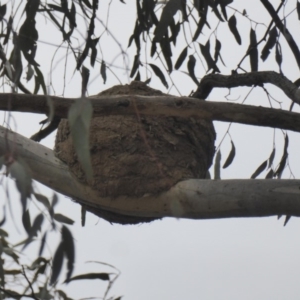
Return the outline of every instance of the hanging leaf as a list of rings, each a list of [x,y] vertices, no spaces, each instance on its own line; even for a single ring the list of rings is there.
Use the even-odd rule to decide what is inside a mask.
[[[238,44],[241,45],[241,38],[239,33],[237,29],[237,21],[235,15],[232,15],[229,20],[228,23],[229,28],[232,33],[234,36]]]
[[[171,61],[172,53],[169,39],[167,33],[166,36],[162,39],[161,40],[160,44],[162,52],[166,62],[168,68],[168,72],[171,73],[173,69],[172,60]]]
[[[83,204],[81,207],[81,224],[83,228],[85,226],[86,218],[86,208]]]
[[[152,69],[157,77],[161,80],[162,84],[167,88],[168,88],[168,84],[163,73],[162,72],[157,66],[153,64],[149,64]]]
[[[74,240],[72,234],[69,229],[65,226],[63,226],[62,229],[62,240],[64,251],[65,254],[68,261],[67,266],[68,271],[66,277],[66,281],[69,281],[73,272],[75,257],[75,253]]]
[[[73,223],[75,222],[71,219],[63,215],[64,214],[55,213],[53,216],[54,219],[59,222],[71,225],[75,224]]]
[[[39,254],[37,255],[41,256],[43,252],[44,248],[46,242],[47,232],[45,232],[42,238],[39,250]]]
[[[21,201],[23,209],[24,213],[26,209],[27,200],[30,196],[32,191],[32,180],[30,174],[29,169],[25,164],[25,163],[20,161],[15,160],[9,167],[9,170],[11,177],[15,179],[15,181],[17,188],[20,193],[21,197]]]
[[[106,70],[106,64],[104,60],[102,60],[101,65],[100,71],[103,81],[104,85],[105,84],[107,79]]]
[[[268,162],[268,160],[267,160],[263,162],[255,171],[251,176],[251,179],[254,179],[261,173],[266,169]]]
[[[282,57],[281,44],[280,46],[279,42],[276,43],[275,52],[275,58],[277,63],[279,67],[280,73],[282,73],[281,65],[282,63]]]
[[[53,285],[57,280],[61,271],[63,262],[64,254],[64,246],[62,242],[61,242],[58,247],[54,255],[53,259],[52,268],[52,272],[50,280],[50,285]]]
[[[86,274],[78,275],[71,278],[66,282],[69,282],[77,280],[86,280],[99,279],[105,281],[109,281],[110,279],[109,274],[107,273],[88,273]]]
[[[217,61],[219,56],[220,56],[221,44],[221,42],[217,39],[216,38],[215,47],[214,61],[215,65]]]
[[[35,198],[41,203],[48,209],[50,208],[50,203],[47,197],[41,194],[35,193],[34,194]]]
[[[284,222],[284,226],[286,226],[291,217],[290,215],[286,215],[285,221]]]
[[[223,169],[227,168],[230,164],[231,165],[232,162],[234,158],[236,153],[235,146],[232,140],[231,143],[231,150],[228,157],[227,158],[223,166]]]
[[[198,10],[199,15],[200,19],[196,30],[193,37],[193,42],[197,40],[202,31],[205,24],[207,24],[208,26],[207,20],[208,2],[206,1],[201,1],[202,8],[200,8],[200,2],[198,1],[199,6],[195,5]],[[196,2],[195,3],[196,5]]]
[[[81,97],[85,98],[84,97],[86,96],[87,88],[89,80],[90,73],[89,69],[84,66],[82,66],[81,75],[82,79],[81,92]]]
[[[272,166],[275,155],[276,150],[275,149],[274,147],[269,158],[268,168],[270,168]]]
[[[275,46],[277,37],[278,36],[276,28],[276,26],[274,26],[272,30],[269,33],[269,37],[262,51],[261,55],[261,59],[264,61],[266,60],[270,53],[270,50]]]
[[[216,155],[214,167],[214,179],[217,180],[221,179],[221,174],[220,176],[221,170],[220,171],[221,167],[221,152],[219,149]]]
[[[287,157],[288,159],[288,154],[286,153],[284,153],[282,157],[278,167],[274,175],[274,177],[276,177],[280,179],[283,171],[286,165]]]
[[[181,9],[182,1],[183,0],[169,0],[163,9],[160,20],[155,29],[154,34],[154,41],[156,42],[160,42],[163,37],[166,33],[169,25],[170,25],[173,20],[173,16],[177,13],[177,11]]]
[[[132,69],[130,74],[130,78],[132,78],[135,74],[136,72],[139,67],[140,63],[140,57],[139,53],[135,55],[133,64]]]
[[[208,68],[207,72],[212,69],[213,69],[214,72],[220,72],[220,71],[216,65],[216,64],[212,58],[210,52],[210,42],[209,39],[205,45],[199,44],[201,52],[205,59],[207,64]]]
[[[7,8],[6,4],[2,5],[0,7],[0,21],[3,21],[5,15],[7,10]]]
[[[86,99],[77,99],[74,104],[70,108],[68,114],[68,118],[70,126],[72,139],[76,152],[79,161],[85,173],[86,177],[90,180],[93,176],[90,153],[89,138],[89,131],[93,110],[90,100]]]
[[[300,4],[298,0],[297,2],[297,6],[296,7],[298,16],[298,20],[300,20]]]
[[[22,217],[22,221],[24,228],[28,234],[29,235],[31,231],[31,227],[30,214],[28,209],[23,213]]]
[[[196,61],[195,57],[192,55],[190,55],[189,58],[187,65],[188,71],[190,76],[197,86],[199,85],[199,82],[196,77],[194,72]]]
[[[44,216],[42,213],[38,215],[35,219],[32,225],[30,232],[30,236],[33,237],[37,236],[38,233],[41,229],[42,224],[44,220]]]
[[[34,71],[31,65],[32,64],[28,64],[28,66],[26,76],[26,80],[27,82],[31,80],[34,74]]]
[[[270,169],[270,170],[267,174],[265,178],[266,179],[272,179],[274,177],[274,173],[273,169]]]
[[[284,154],[285,154],[289,153],[287,151],[289,143],[289,141],[288,134],[285,135],[284,150]]]
[[[186,58],[187,56],[188,50],[188,46],[184,48],[178,58],[175,65],[175,69],[178,70]]]
[[[254,72],[258,70],[258,55],[257,42],[255,30],[254,31],[251,27],[250,34],[250,44],[248,50],[249,58],[250,56],[250,61],[251,71]]]

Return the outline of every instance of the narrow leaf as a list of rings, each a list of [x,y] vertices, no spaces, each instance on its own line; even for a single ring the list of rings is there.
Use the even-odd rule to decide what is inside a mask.
[[[254,72],[258,70],[258,55],[257,42],[255,30],[254,31],[251,27],[250,34],[250,44],[248,50],[249,55],[250,59],[250,61],[251,71]]]
[[[270,155],[269,159],[268,168],[270,168],[272,166],[276,151],[274,147]]]
[[[46,242],[47,232],[45,232],[42,238],[39,250],[39,254],[37,255],[41,256],[43,252],[44,248]]]
[[[139,53],[135,55],[133,64],[130,75],[130,78],[132,78],[135,74],[140,64],[140,57]]]
[[[86,274],[78,275],[71,278],[66,282],[69,282],[77,280],[86,280],[99,279],[105,281],[109,281],[110,279],[109,274],[107,273],[88,273]]]
[[[52,268],[52,272],[50,280],[50,285],[53,285],[57,280],[61,271],[63,262],[64,254],[64,246],[62,242],[61,242],[58,247],[53,258]]]
[[[197,86],[199,85],[199,82],[196,77],[194,71],[196,63],[196,60],[194,56],[192,55],[190,55],[189,58],[187,65],[187,68],[190,76]]]
[[[223,166],[223,169],[227,168],[232,162],[234,158],[236,153],[235,146],[232,140],[231,143],[231,150],[228,157],[227,158]]]
[[[234,36],[238,44],[241,45],[242,41],[241,43],[241,38],[239,33],[237,29],[237,23],[235,15],[232,15],[229,20],[228,23],[229,28],[232,33]]]
[[[286,215],[285,221],[284,222],[284,226],[286,226],[291,217],[290,215]]]
[[[71,134],[78,159],[88,179],[91,179],[93,175],[91,162],[89,140],[89,129],[92,116],[93,109],[91,103],[88,99],[77,99],[74,104],[70,108],[68,114],[68,118],[71,130]]]
[[[265,178],[266,179],[272,179],[274,177],[274,173],[273,169],[270,169],[270,170],[267,174]]]
[[[296,9],[297,7],[298,20],[300,20],[300,4],[298,0],[297,2],[297,4]]]
[[[157,77],[161,80],[162,84],[167,88],[168,88],[168,84],[163,73],[162,72],[157,66],[153,64],[149,64],[152,69]]]
[[[71,219],[63,215],[64,214],[55,213],[53,216],[54,219],[59,222],[71,225],[75,224],[73,223],[75,222]]]
[[[188,50],[188,46],[184,48],[178,58],[175,65],[175,69],[178,70],[186,58],[187,56]]]
[[[262,51],[261,55],[261,59],[264,61],[266,60],[270,53],[270,50],[275,46],[277,37],[278,36],[276,28],[276,26],[274,26],[272,30],[269,33],[269,37]]]
[[[251,179],[254,179],[261,173],[266,169],[268,162],[268,160],[267,160],[263,162],[255,171],[251,176]]]
[[[166,33],[169,25],[170,25],[173,20],[173,16],[177,13],[177,11],[181,9],[182,1],[183,0],[169,0],[163,9],[160,20],[154,31],[154,41],[156,42],[160,42],[163,37]]]
[[[104,85],[105,84],[107,79],[106,70],[106,64],[104,60],[102,60],[101,65],[100,71],[103,81]]]
[[[62,241],[65,255],[66,255],[68,261],[67,266],[67,270],[68,270],[66,278],[66,281],[69,281],[71,277],[73,271],[75,258],[75,250],[73,237],[69,229],[65,226],[63,226],[62,229]]]

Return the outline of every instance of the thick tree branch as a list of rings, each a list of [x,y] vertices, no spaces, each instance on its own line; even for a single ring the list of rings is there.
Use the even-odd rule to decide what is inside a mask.
[[[95,96],[90,98],[94,109],[94,116],[136,114],[164,116],[191,117],[227,122],[232,122],[251,125],[285,129],[293,131],[300,132],[300,114],[276,109],[229,103],[200,101],[194,98],[188,97],[162,96],[153,96],[149,97],[143,96],[117,96],[103,97]],[[6,110],[35,113],[48,114],[47,96],[39,95],[9,94],[0,94],[0,110]],[[61,118],[66,118],[70,107],[74,103],[75,99],[67,98],[51,97],[55,115]]]
[[[216,74],[211,74],[204,76],[199,85],[197,90],[192,96],[199,99],[206,99],[214,87],[215,88],[232,88],[244,86],[261,86],[266,83],[269,83],[274,85],[281,89],[293,102],[300,104],[300,91],[297,86],[284,76],[273,71],[262,71],[258,72],[251,72],[243,74],[226,75]]]
[[[0,127],[0,155],[7,153],[7,142],[10,146],[10,149],[14,149],[14,154],[19,156],[27,163],[34,179],[61,193],[74,199],[81,204],[100,210],[104,210],[123,215],[148,218],[175,217],[197,219],[240,217],[250,217],[280,215],[300,216],[300,180],[200,180],[192,179],[180,182],[168,191],[159,195],[149,195],[141,198],[119,197],[114,199],[98,197],[97,192],[78,182],[70,173],[67,166],[57,159],[51,150],[22,136]]]

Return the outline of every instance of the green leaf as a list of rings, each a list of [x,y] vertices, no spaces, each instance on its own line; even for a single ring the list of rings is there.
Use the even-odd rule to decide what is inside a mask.
[[[188,46],[184,48],[178,58],[175,64],[175,69],[178,70],[186,58],[187,56],[188,50]]]
[[[55,213],[53,216],[54,219],[59,222],[71,225],[75,224],[73,223],[75,222],[71,219],[63,215],[64,214]]]
[[[26,166],[24,162],[15,160],[9,167],[9,170],[11,177],[15,179],[15,181],[17,188],[21,195],[21,202],[23,207],[23,211],[25,211],[27,199],[28,198],[30,197],[32,190],[32,181],[28,167]]]
[[[81,208],[81,224],[83,228],[85,226],[86,218],[86,207],[82,205]]]
[[[23,213],[22,217],[22,221],[24,228],[28,234],[29,235],[31,231],[31,224],[29,211],[28,209]]]
[[[36,199],[37,200],[41,203],[48,209],[50,209],[51,206],[49,201],[47,197],[41,194],[35,193],[34,194],[34,195]]]
[[[45,232],[42,238],[39,250],[39,254],[37,255],[41,256],[43,252],[46,241],[47,236],[47,232]]]
[[[232,140],[231,143],[231,150],[228,157],[227,158],[223,166],[223,169],[227,168],[230,164],[231,165],[232,162],[234,158],[236,153],[235,146]]]
[[[237,29],[237,23],[235,15],[232,15],[229,20],[228,23],[229,28],[232,33],[234,36],[238,44],[241,45],[242,42],[241,39],[240,35]]]
[[[69,108],[68,118],[70,126],[71,134],[78,159],[84,171],[87,178],[92,179],[93,175],[91,162],[89,142],[89,129],[92,116],[93,110],[90,100],[86,99],[77,99],[70,109]]]
[[[135,74],[139,67],[140,63],[140,57],[139,53],[135,55],[133,64],[132,69],[130,74],[130,78],[132,78]]]
[[[270,155],[269,159],[268,168],[270,168],[272,166],[275,155],[275,151],[276,151],[274,147]]]
[[[99,280],[109,281],[110,279],[109,274],[107,273],[85,273],[87,274],[78,275],[71,278],[66,282],[69,282],[77,280],[84,280],[101,279]]]
[[[62,229],[62,240],[64,251],[65,254],[68,261],[67,265],[68,273],[67,271],[66,281],[69,281],[73,272],[74,267],[75,255],[75,251],[74,240],[72,235],[69,229],[65,226],[63,226]]]
[[[60,274],[62,267],[64,255],[64,246],[62,242],[61,242],[58,247],[53,258],[52,271],[51,277],[50,280],[50,285],[53,285],[57,280]]]
[[[196,60],[194,56],[193,55],[189,55],[189,59],[187,65],[188,72],[190,76],[197,86],[199,85],[199,82],[195,75],[194,71],[196,63]]]
[[[6,4],[2,5],[0,7],[0,21],[3,21],[5,15],[7,10],[7,8]]]
[[[268,160],[267,160],[263,162],[255,171],[251,176],[251,179],[254,179],[261,173],[266,169],[268,162]]]
[[[250,44],[248,49],[248,53],[250,58],[250,62],[251,70],[252,72],[257,71],[258,71],[258,55],[257,42],[255,30],[254,31],[251,27],[250,34]]]
[[[275,46],[277,37],[278,36],[276,28],[276,26],[274,26],[272,30],[269,33],[269,37],[262,51],[261,55],[261,59],[264,61],[266,60],[270,53],[270,50]]]
[[[168,88],[168,84],[163,73],[162,72],[157,66],[153,64],[149,64],[152,69],[157,77],[161,80],[162,84],[167,88]]]
[[[84,66],[82,66],[81,74],[82,78],[82,82],[81,95],[84,99],[85,96],[87,91],[87,89],[89,79],[90,73],[89,69]]]
[[[103,81],[104,85],[105,84],[107,79],[106,70],[106,64],[104,60],[102,60],[101,65],[100,71]]]
[[[169,0],[163,9],[160,20],[155,29],[154,34],[154,41],[156,42],[160,42],[163,37],[167,32],[168,27],[171,23],[173,21],[173,17],[177,12],[177,11],[181,9],[182,1],[183,0]]]

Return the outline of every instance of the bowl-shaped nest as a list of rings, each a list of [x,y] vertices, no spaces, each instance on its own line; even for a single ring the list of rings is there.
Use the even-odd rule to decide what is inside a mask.
[[[193,118],[166,117],[152,116],[130,115],[116,116],[110,116],[96,117],[92,119],[90,133],[90,146],[94,180],[87,181],[77,158],[73,145],[67,120],[61,120],[56,137],[55,150],[57,157],[66,163],[77,178],[98,191],[99,196],[112,198],[122,195],[140,197],[146,194],[156,194],[169,189],[179,181],[191,178],[205,178],[208,170],[211,165],[215,149],[214,145],[215,133],[212,122]],[[142,95],[147,96],[164,95],[160,91],[152,89],[140,82],[133,82],[129,85],[120,85],[101,92],[98,96],[123,95]]]

